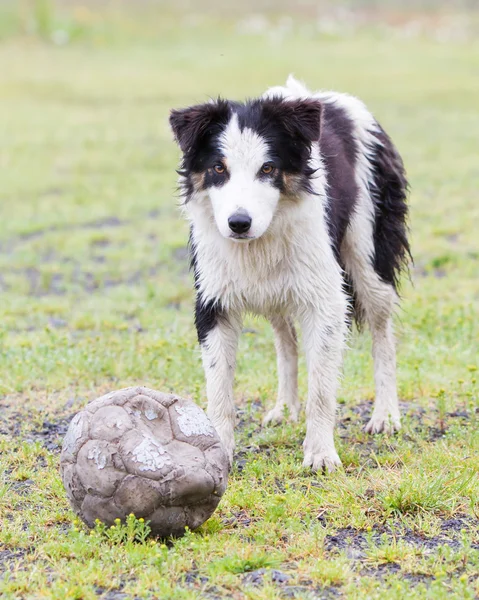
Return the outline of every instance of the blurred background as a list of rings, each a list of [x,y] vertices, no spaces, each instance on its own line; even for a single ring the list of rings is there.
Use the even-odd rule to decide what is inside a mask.
[[[186,257],[187,227],[179,214],[175,170],[179,156],[167,124],[168,110],[219,95],[239,99],[260,94],[293,73],[312,89],[331,88],[360,96],[391,135],[403,155],[411,182],[411,231],[415,266],[403,288],[404,302],[398,318],[400,397],[428,399],[437,389],[461,378],[465,365],[475,362],[477,353],[479,180],[479,13],[477,1],[276,1],[216,2],[103,1],[3,0],[0,4],[0,342],[2,353],[0,391],[12,406],[19,397],[40,409],[80,402],[100,390],[139,382],[193,396],[203,403],[203,382],[192,319],[192,284]],[[247,321],[238,374],[238,396],[273,403],[276,385],[270,329],[260,321]],[[347,361],[341,400],[371,398],[373,391],[368,337],[354,337]]]

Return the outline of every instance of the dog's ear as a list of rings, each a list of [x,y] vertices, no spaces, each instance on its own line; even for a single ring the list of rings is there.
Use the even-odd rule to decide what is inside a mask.
[[[171,111],[169,121],[175,138],[183,153],[187,153],[197,142],[200,138],[208,132],[214,124],[225,123],[228,121],[229,113],[229,106],[226,101],[219,99],[213,102],[193,106],[183,109]]]
[[[264,108],[265,113],[276,120],[279,121],[291,136],[302,139],[304,142],[311,143],[319,140],[320,136],[322,111],[322,104],[317,100],[311,99],[286,100],[279,98],[273,98],[273,99],[265,101]]]

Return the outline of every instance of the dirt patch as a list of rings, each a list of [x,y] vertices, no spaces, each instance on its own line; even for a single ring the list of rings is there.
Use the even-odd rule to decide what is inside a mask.
[[[73,413],[56,421],[44,420],[42,429],[34,430],[30,433],[30,439],[41,442],[44,447],[51,452],[56,453],[60,452],[64,437],[68,429],[71,420],[76,413]]]
[[[118,588],[112,589],[107,589],[103,587],[99,586],[95,586],[95,592],[97,596],[103,600],[139,600],[139,596],[132,596],[122,591],[124,584],[121,584]]]
[[[19,562],[28,554],[28,550],[22,549],[13,551],[9,549],[2,549],[0,546],[0,574],[13,570],[13,568],[18,569],[22,569],[19,566]]]
[[[30,267],[23,269],[13,269],[9,272],[27,281],[28,290],[27,294],[32,297],[63,296],[69,293],[81,291],[89,293],[117,287],[122,285],[130,287],[139,285],[144,281],[157,275],[163,265],[157,263],[149,267],[120,276],[109,272],[97,273],[85,270],[78,265],[73,269],[72,273],[67,275],[60,273],[46,273],[35,267]],[[93,262],[106,263],[105,257],[92,257]],[[0,290],[8,288],[8,283],[0,281]],[[7,269],[4,274],[8,275],[9,271]]]
[[[48,450],[53,453],[60,453],[62,442],[68,428],[69,424],[75,413],[55,421],[44,420],[41,428],[33,428],[26,431],[23,430],[24,424],[24,417],[19,413],[11,413],[8,420],[4,420],[0,425],[0,435],[8,435],[16,438],[20,437],[27,443],[39,442]],[[27,484],[29,480],[21,483]]]
[[[340,597],[341,593],[339,589],[332,587],[316,587],[300,585],[293,586],[286,586],[281,589],[281,597],[286,599],[290,598],[328,600]]]
[[[188,572],[185,576],[183,580],[183,583],[185,583],[189,585],[196,584],[200,584],[202,585],[208,582],[209,578],[205,576],[200,575],[199,571],[196,569]]]
[[[278,584],[285,584],[291,579],[290,575],[278,570],[270,570],[262,568],[250,572],[246,574],[243,578],[243,583],[248,584],[259,585],[263,583],[266,575],[272,582]]]
[[[183,246],[185,247],[179,247],[174,249],[172,253],[172,258],[176,261],[182,263],[187,263],[189,260],[189,251],[187,246]]]
[[[434,550],[441,546],[448,546],[454,549],[458,549],[463,545],[459,535],[463,529],[470,531],[472,527],[478,527],[476,522],[464,515],[456,518],[444,520],[441,525],[442,534],[437,536],[428,536],[414,532],[410,529],[404,529],[399,522],[393,522],[386,525],[377,525],[369,532],[349,527],[337,529],[333,534],[325,535],[325,549],[333,554],[344,550],[349,559],[356,560],[361,560],[365,558],[367,549],[373,546],[379,546],[385,543],[396,543],[400,541],[419,549],[428,550]],[[478,545],[473,543],[472,547]]]
[[[129,224],[129,221],[122,220],[115,216],[108,216],[93,221],[77,224],[54,225],[33,231],[17,235],[0,243],[0,253],[9,254],[13,252],[16,246],[24,242],[38,239],[44,237],[50,233],[66,231],[72,231],[84,229],[97,229],[101,230],[107,228],[117,227]]]
[[[11,403],[4,401],[0,403],[0,435],[10,436],[15,439],[20,439],[28,443],[40,442],[49,452],[60,453],[61,445],[71,420],[76,412],[69,412],[60,416],[44,416],[41,404],[42,398],[39,398],[39,406],[34,406],[27,400],[23,399],[25,411],[18,410],[18,405],[13,399]],[[66,410],[78,402],[78,411],[83,400],[75,397],[70,397],[65,404]]]

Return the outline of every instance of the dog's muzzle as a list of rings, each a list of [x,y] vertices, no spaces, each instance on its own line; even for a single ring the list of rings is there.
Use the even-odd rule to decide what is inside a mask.
[[[241,235],[242,234],[246,234],[249,230],[251,226],[252,220],[248,213],[244,209],[239,209],[228,218],[228,224],[231,231],[235,234]]]

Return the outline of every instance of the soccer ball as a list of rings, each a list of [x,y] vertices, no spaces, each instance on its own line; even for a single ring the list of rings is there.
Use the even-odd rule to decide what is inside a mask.
[[[226,488],[229,467],[228,458],[215,429],[202,409],[192,401],[142,387],[132,387],[112,392],[91,402],[73,418],[64,439],[60,461],[62,479],[70,502],[74,510],[88,526],[93,527],[97,519],[111,526],[118,517],[123,522],[130,513],[149,521],[152,534],[162,537],[182,535],[187,527],[193,531],[209,518],[216,508]]]

